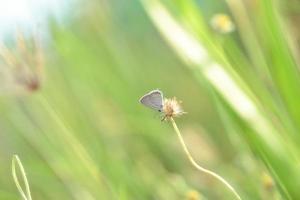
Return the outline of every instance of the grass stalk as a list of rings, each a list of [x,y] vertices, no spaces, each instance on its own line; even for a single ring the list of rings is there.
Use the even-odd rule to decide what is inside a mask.
[[[26,174],[23,166],[22,163],[19,158],[18,155],[14,155],[12,159],[12,173],[14,181],[18,190],[20,194],[24,200],[32,200],[31,193],[30,194],[30,189]],[[16,171],[16,164],[17,164],[19,168],[25,185],[26,193],[26,195],[22,188],[19,182]]]
[[[241,198],[234,188],[223,178],[219,175],[214,172],[204,168],[205,167],[201,167],[194,159],[190,153],[186,145],[179,129],[178,128],[176,123],[174,119],[172,118],[170,118],[171,122],[176,133],[183,148],[185,153],[187,156],[192,165],[198,170],[208,175],[212,176],[224,184],[234,195],[238,200],[241,200]]]

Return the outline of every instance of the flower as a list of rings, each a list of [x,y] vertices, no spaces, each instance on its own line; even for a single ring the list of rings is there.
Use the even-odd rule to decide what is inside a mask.
[[[218,32],[224,34],[229,33],[235,30],[235,26],[229,16],[225,14],[215,14],[212,18],[210,23],[213,29]]]
[[[182,102],[176,101],[178,100],[174,97],[170,99],[164,99],[163,110],[164,115],[165,115],[163,119],[161,120],[169,119],[173,117],[178,117],[185,113],[182,108],[180,104]]]

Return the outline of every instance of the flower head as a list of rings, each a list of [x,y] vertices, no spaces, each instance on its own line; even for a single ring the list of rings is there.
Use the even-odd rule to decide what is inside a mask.
[[[234,24],[228,15],[224,14],[215,14],[212,18],[210,23],[213,29],[218,32],[224,34],[232,32],[235,28]]]
[[[176,101],[178,100],[174,97],[170,99],[164,99],[163,110],[163,112],[165,115],[163,119],[169,119],[173,117],[178,117],[185,113],[182,108],[180,104],[182,102]]]

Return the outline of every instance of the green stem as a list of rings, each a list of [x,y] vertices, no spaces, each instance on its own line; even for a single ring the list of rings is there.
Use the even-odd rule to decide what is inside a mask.
[[[198,165],[191,155],[184,141],[179,129],[178,128],[176,124],[176,123],[173,118],[170,118],[171,121],[177,135],[183,148],[185,153],[193,166],[200,171],[207,174],[212,176],[220,181],[235,195],[238,200],[241,200],[241,198],[239,195],[231,185],[223,178],[219,175],[213,172]]]
[[[24,200],[32,200],[30,190],[29,185],[24,168],[18,156],[19,155],[14,155],[12,159],[12,172],[13,178],[15,182],[17,188],[19,192]],[[19,182],[16,171],[16,162],[21,172],[21,176],[22,175],[26,190],[26,196]]]

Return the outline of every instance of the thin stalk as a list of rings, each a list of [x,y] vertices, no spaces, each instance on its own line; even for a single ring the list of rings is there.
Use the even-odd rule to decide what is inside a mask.
[[[29,184],[28,182],[24,168],[18,156],[19,155],[14,155],[12,159],[12,173],[14,181],[18,190],[20,194],[24,200],[32,200],[30,190]],[[25,185],[26,193],[26,195],[24,192],[19,182],[16,172],[16,162],[21,172],[22,177]]]
[[[193,166],[200,171],[204,173],[212,176],[222,182],[235,196],[238,200],[241,200],[241,198],[239,195],[231,185],[223,178],[219,175],[213,172],[198,165],[191,155],[184,141],[179,129],[178,128],[176,124],[176,123],[173,118],[170,118],[170,120],[172,123],[174,129],[177,134],[178,137],[183,148],[185,153]]]

